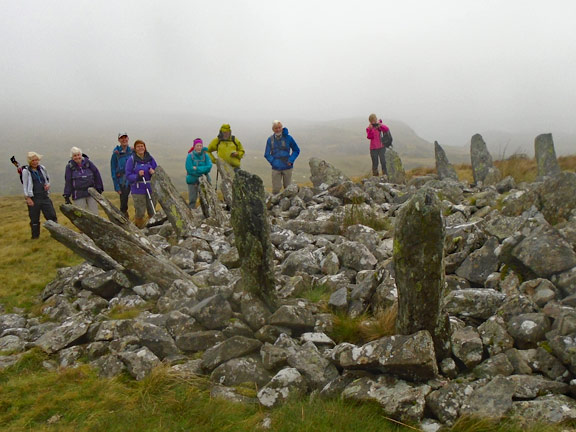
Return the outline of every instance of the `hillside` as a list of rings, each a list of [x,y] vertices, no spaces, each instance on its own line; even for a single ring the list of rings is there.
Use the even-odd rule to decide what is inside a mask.
[[[184,159],[194,137],[202,137],[207,144],[216,134],[221,123],[231,121],[234,135],[243,143],[247,152],[244,161],[244,168],[263,177],[266,187],[270,186],[269,166],[262,156],[265,141],[270,133],[270,121],[253,119],[234,121],[207,116],[176,114],[167,115],[88,112],[51,113],[37,112],[26,118],[6,116],[0,129],[0,145],[5,158],[0,165],[0,195],[19,194],[21,189],[14,169],[7,159],[14,154],[20,163],[25,163],[26,151],[34,150],[44,155],[43,163],[51,174],[55,194],[63,189],[64,166],[69,157],[69,150],[73,145],[82,148],[101,169],[107,190],[112,189],[109,174],[109,156],[116,143],[116,134],[121,130],[127,130],[132,140],[143,139],[156,159],[170,174],[179,190],[185,191],[184,172]],[[284,119],[284,123],[301,147],[301,156],[295,167],[294,180],[300,183],[309,182],[309,170],[307,162],[312,156],[325,159],[341,169],[349,176],[361,176],[370,172],[370,161],[365,133],[366,122],[364,118],[348,119],[317,121]],[[402,121],[383,119],[391,128],[394,139],[394,148],[401,156],[406,169],[434,166],[433,137],[427,140]],[[507,133],[487,132],[485,139],[495,159],[515,153],[527,153],[531,157],[534,136]],[[452,147],[441,142],[452,164],[469,163],[468,146]],[[555,138],[558,154],[566,154],[567,144],[576,141],[573,135],[560,134]]]

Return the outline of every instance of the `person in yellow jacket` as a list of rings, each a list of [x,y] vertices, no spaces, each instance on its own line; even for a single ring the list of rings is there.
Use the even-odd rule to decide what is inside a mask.
[[[218,157],[226,162],[236,170],[240,168],[241,160],[245,153],[245,152],[241,143],[236,137],[231,134],[231,128],[229,124],[223,124],[221,127],[217,138],[213,139],[207,147],[207,151],[212,161],[216,164],[216,158],[212,153],[216,151]]]

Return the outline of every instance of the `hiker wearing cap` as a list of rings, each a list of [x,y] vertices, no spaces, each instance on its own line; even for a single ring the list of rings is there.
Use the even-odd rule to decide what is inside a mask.
[[[110,163],[111,173],[115,191],[119,194],[120,200],[120,211],[129,219],[128,208],[128,201],[130,193],[130,186],[126,178],[125,169],[126,162],[133,152],[129,145],[129,138],[126,132],[122,132],[118,134],[118,139],[119,145],[115,147],[112,154]]]
[[[378,120],[376,114],[370,114],[369,119],[369,124],[366,129],[367,137],[370,141],[370,154],[372,162],[372,170],[373,176],[378,176],[378,162],[379,160],[382,168],[382,175],[387,175],[387,172],[385,158],[385,153],[387,148],[392,146],[392,137],[390,133],[390,129],[386,125],[382,123],[382,120]]]
[[[189,206],[192,210],[196,207],[200,176],[205,175],[210,182],[209,173],[212,167],[212,161],[206,150],[203,146],[203,142],[200,138],[196,138],[193,142],[193,146],[188,153],[185,164],[187,174],[186,178],[186,182],[188,186],[189,196]]]
[[[293,164],[299,155],[300,150],[297,144],[291,135],[289,135],[288,129],[284,127],[280,121],[276,120],[272,125],[273,134],[267,140],[264,156],[270,164],[272,168],[272,193],[275,194],[279,193],[282,187],[286,188],[292,181]]]
[[[67,163],[65,171],[65,178],[64,197],[67,204],[71,204],[70,199],[74,200],[74,205],[97,215],[98,213],[98,205],[96,201],[88,192],[88,188],[95,188],[100,194],[104,190],[101,176],[97,167],[78,147],[72,147],[70,151],[71,160]]]
[[[146,145],[143,141],[138,140],[134,142],[134,146],[132,154],[128,159],[125,166],[126,177],[130,185],[135,212],[135,224],[140,228],[144,228],[146,221],[145,216],[147,211],[149,217],[153,216],[155,212],[155,198],[151,188],[150,181],[157,167],[157,163],[147,150]]]
[[[216,163],[216,158],[212,153],[216,151],[218,157],[226,162],[236,170],[240,168],[241,160],[245,152],[241,143],[236,137],[231,134],[231,128],[229,124],[223,124],[220,129],[218,136],[210,142],[207,150],[213,163]]]
[[[31,238],[35,239],[39,238],[40,232],[40,213],[43,213],[45,219],[57,222],[57,216],[52,202],[49,197],[50,181],[46,168],[38,163],[43,156],[31,151],[27,155],[28,165],[23,167],[22,172],[22,181],[25,198],[28,208],[31,230]]]

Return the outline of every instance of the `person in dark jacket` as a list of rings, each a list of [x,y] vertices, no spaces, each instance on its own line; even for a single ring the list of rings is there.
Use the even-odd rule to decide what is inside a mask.
[[[188,186],[189,196],[189,207],[193,210],[196,206],[200,176],[205,175],[210,182],[209,173],[212,167],[212,161],[208,153],[206,148],[204,148],[202,139],[196,138],[193,142],[193,146],[188,153],[185,164],[187,174],[186,178],[186,182]]]
[[[72,147],[70,151],[71,159],[66,166],[65,173],[65,179],[64,196],[66,203],[70,203],[70,197],[74,201],[74,205],[87,210],[94,214],[98,214],[98,205],[95,199],[88,193],[88,188],[93,187],[101,194],[104,190],[101,176],[97,167],[87,156],[83,154],[81,149],[77,147]]]
[[[35,152],[30,151],[27,155],[28,165],[22,168],[22,181],[25,198],[28,208],[31,230],[31,238],[35,239],[39,238],[40,232],[40,214],[42,213],[46,220],[51,220],[57,223],[57,216],[52,202],[49,196],[50,180],[46,168],[38,163],[42,156]]]
[[[267,141],[264,156],[270,164],[272,168],[272,193],[275,194],[279,193],[282,187],[286,188],[292,181],[293,165],[299,154],[300,150],[297,144],[291,135],[289,135],[288,129],[284,127],[280,121],[277,120],[273,122],[272,129],[274,134],[269,137]]]
[[[147,150],[146,145],[143,141],[138,140],[134,142],[133,154],[127,160],[125,168],[126,177],[130,185],[135,212],[135,224],[140,228],[144,228],[146,221],[145,216],[147,211],[149,218],[155,214],[155,198],[150,183],[151,178],[157,167],[157,163]]]
[[[120,200],[120,211],[129,219],[128,208],[128,203],[130,192],[130,186],[126,178],[125,171],[126,162],[133,152],[129,145],[129,138],[126,132],[122,132],[118,134],[118,140],[119,144],[113,151],[110,162],[111,174],[114,186],[114,190],[119,194]]]

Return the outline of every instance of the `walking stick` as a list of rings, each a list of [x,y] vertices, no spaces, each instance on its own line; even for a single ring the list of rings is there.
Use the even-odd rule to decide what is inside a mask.
[[[144,176],[142,177],[146,190],[147,196],[150,201],[150,204],[153,210],[153,215],[157,214],[156,213],[149,189],[148,189],[146,180]]]

